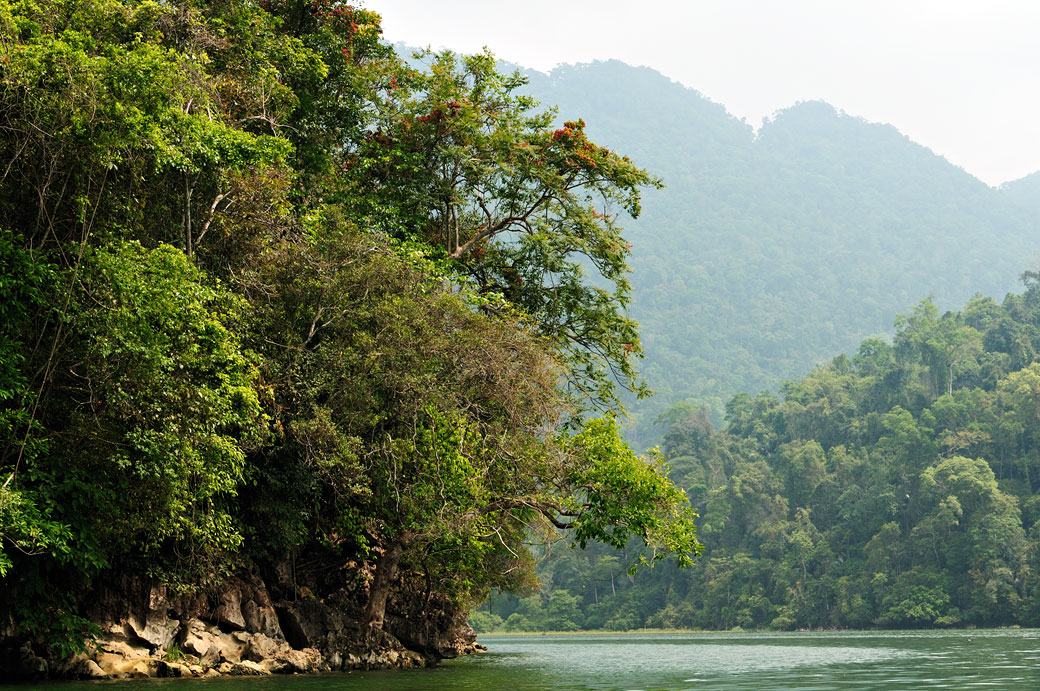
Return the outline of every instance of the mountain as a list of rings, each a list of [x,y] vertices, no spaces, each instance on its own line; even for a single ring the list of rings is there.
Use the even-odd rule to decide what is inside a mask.
[[[559,67],[548,74],[527,71],[529,89],[541,103],[558,105],[561,119],[583,118],[593,141],[617,149],[665,180],[666,189],[646,193],[641,217],[627,224],[632,246],[633,316],[640,322],[647,355],[642,370],[656,397],[634,404],[632,439],[641,444],[655,440],[654,419],[675,400],[705,402],[716,425],[722,420],[725,402],[735,393],[768,390],[857,345],[864,337],[887,334],[895,316],[929,295],[943,310],[963,303],[976,292],[999,297],[1016,287],[1020,273],[1040,265],[1040,177],[1034,175],[996,190],[890,127],[845,114],[822,102],[803,102],[777,113],[757,130],[729,114],[724,107],[648,68],[610,61]]]
[[[1035,215],[1040,214],[1040,170],[1017,180],[1005,183],[999,187],[1000,192],[1007,198],[1027,211]]]

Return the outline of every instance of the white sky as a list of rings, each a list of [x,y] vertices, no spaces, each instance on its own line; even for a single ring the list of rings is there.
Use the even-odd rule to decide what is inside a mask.
[[[500,58],[546,72],[557,64],[616,58],[632,65],[646,65],[726,106],[730,112],[758,127],[762,118],[801,100],[822,99],[852,115],[895,125],[900,131],[993,186],[1040,169],[1040,0],[633,0],[363,0],[364,6],[382,14],[386,40],[473,53],[486,45]]]

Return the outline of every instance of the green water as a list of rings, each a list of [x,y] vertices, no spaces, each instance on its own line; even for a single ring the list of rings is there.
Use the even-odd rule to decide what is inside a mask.
[[[141,682],[118,682],[118,688],[133,691],[145,687],[164,690],[244,691],[252,688],[307,691],[394,689],[620,689],[851,689],[856,688],[897,689],[989,687],[999,689],[1040,689],[1040,630],[978,630],[941,632],[722,633],[480,637],[490,652],[449,662],[434,670],[353,673],[321,676],[201,680],[152,680]],[[43,688],[75,689],[86,684],[67,683]]]

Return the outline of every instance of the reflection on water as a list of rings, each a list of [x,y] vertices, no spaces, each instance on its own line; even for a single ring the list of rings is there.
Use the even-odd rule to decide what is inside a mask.
[[[1002,689],[1040,689],[1040,630],[980,630],[925,632],[726,633],[600,635],[482,636],[480,641],[489,647],[489,653],[448,662],[434,670],[356,673],[308,677],[284,677],[205,680],[155,680],[119,684],[119,688],[134,691],[147,684],[150,689],[198,691],[200,684],[208,691],[259,689],[323,691],[335,689],[514,689],[519,690],[564,689],[794,689],[895,689],[988,687]],[[43,687],[73,690],[83,684],[68,683]]]

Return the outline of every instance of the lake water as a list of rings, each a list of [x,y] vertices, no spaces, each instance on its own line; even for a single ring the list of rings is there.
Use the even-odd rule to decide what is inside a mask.
[[[119,682],[118,689],[204,689],[208,691],[242,691],[252,689],[315,691],[347,690],[478,689],[538,690],[545,689],[812,689],[897,689],[952,688],[1040,689],[1040,630],[991,630],[906,632],[734,633],[480,636],[490,652],[447,662],[433,670],[353,673],[310,677],[284,677],[202,680],[150,680],[142,682]],[[71,689],[84,684],[67,683],[40,687]]]

